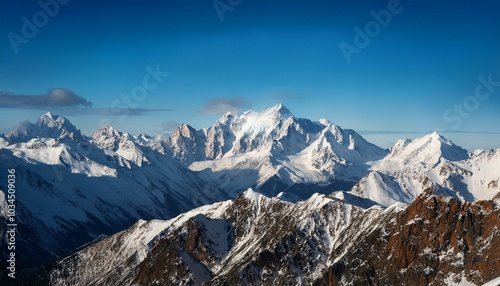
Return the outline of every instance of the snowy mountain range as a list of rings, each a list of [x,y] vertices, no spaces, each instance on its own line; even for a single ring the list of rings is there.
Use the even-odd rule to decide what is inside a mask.
[[[371,144],[355,131],[342,128],[324,119],[317,121],[295,117],[282,103],[261,112],[249,111],[240,114],[226,113],[210,127],[198,131],[183,123],[167,139],[156,141],[146,135],[131,136],[108,126],[87,137],[65,118],[46,113],[35,123],[24,124],[0,138],[0,161],[2,166],[17,169],[17,212],[21,264],[46,265],[23,277],[33,285],[34,279],[53,285],[182,284],[238,284],[259,285],[294,284],[342,285],[352,283],[390,284],[410,272],[419,282],[411,285],[440,285],[465,279],[471,283],[479,283],[500,276],[500,264],[492,272],[472,267],[466,263],[484,251],[500,262],[500,253],[493,251],[500,242],[495,237],[499,207],[500,149],[467,151],[435,132],[414,140],[397,141],[389,151]],[[428,233],[412,233],[432,226],[443,227],[453,222],[438,238],[451,240],[440,246],[433,242]],[[394,236],[406,229],[417,239],[428,240],[427,244],[412,249],[404,238]],[[468,217],[467,233],[478,233],[473,237],[458,232],[458,224],[464,224],[463,216]],[[374,261],[377,255],[400,266],[396,270]],[[5,218],[5,198],[0,191],[0,217]],[[72,255],[50,264],[45,264],[75,251]],[[0,181],[6,182],[6,174],[0,174]],[[446,217],[437,221],[433,215]],[[5,227],[0,234],[5,238]]]
[[[91,138],[85,137],[65,118],[46,113],[40,117],[37,123],[26,125],[10,132],[0,140],[0,160],[2,167],[16,169],[16,186],[18,190],[16,197],[17,218],[20,233],[18,243],[20,249],[27,250],[18,252],[20,261],[26,263],[45,263],[66,254],[104,234],[112,234],[129,226],[139,219],[167,219],[198,206],[229,198],[227,194],[214,184],[205,181],[177,161],[142,145],[139,139],[117,131],[110,127],[96,131]],[[3,182],[7,181],[5,172],[0,177]],[[196,190],[195,196],[189,191]],[[4,227],[0,233],[5,234]],[[5,196],[0,198],[5,202]]]

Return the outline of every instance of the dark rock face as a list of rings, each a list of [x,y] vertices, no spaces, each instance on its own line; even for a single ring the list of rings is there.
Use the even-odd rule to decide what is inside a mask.
[[[232,247],[234,243],[234,230],[230,221],[222,220],[212,220],[202,215],[198,215],[188,220],[183,228],[175,231],[170,235],[158,242],[152,251],[138,267],[138,273],[133,282],[142,285],[150,285],[157,284],[161,285],[194,283],[195,284],[201,284],[209,281],[213,278],[213,274],[210,268],[220,261],[225,256]],[[213,237],[211,232],[214,230],[209,228],[212,227],[224,230]]]
[[[500,210],[493,201],[483,201],[463,204],[452,198],[447,197],[431,196],[427,193],[420,196],[404,211],[389,221],[386,221],[366,236],[348,251],[339,247],[333,251],[332,256],[336,256],[340,253],[348,253],[332,265],[316,285],[341,285],[352,283],[351,285],[446,285],[452,282],[459,282],[464,276],[469,282],[480,284],[500,276]]]

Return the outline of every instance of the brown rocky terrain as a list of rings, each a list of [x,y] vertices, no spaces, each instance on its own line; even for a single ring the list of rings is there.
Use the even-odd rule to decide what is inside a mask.
[[[453,282],[458,283],[464,278],[468,281],[478,285],[500,276],[500,212],[498,201],[480,201],[473,203],[461,203],[452,198],[435,196],[427,192],[419,197],[404,211],[364,236],[348,252],[340,246],[331,253],[333,257],[346,253],[342,258],[331,266],[316,285],[344,285],[350,283],[357,285],[447,285]]]

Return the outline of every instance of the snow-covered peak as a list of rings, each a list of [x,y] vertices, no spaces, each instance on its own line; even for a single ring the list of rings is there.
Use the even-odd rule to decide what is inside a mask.
[[[435,140],[433,141],[439,142],[442,144],[451,145],[449,146],[454,145],[451,141],[446,138],[438,133],[439,132],[435,131],[431,133],[422,137],[422,139],[424,139],[428,141]]]
[[[197,132],[196,131],[194,128],[187,124],[182,124],[177,127],[177,129],[172,133],[172,137],[178,137],[180,136],[189,138],[193,137],[193,134]]]
[[[113,127],[108,125],[101,129],[100,129],[93,133],[92,138],[92,143],[98,147],[98,148],[111,150],[116,151],[118,147],[119,142],[123,139],[123,134],[117,130]]]
[[[61,116],[54,115],[50,112],[48,112],[39,117],[37,123],[25,122],[19,124],[16,128],[12,130],[5,136],[9,143],[15,143],[26,142],[34,138],[51,138],[61,140],[68,138],[74,140],[84,140],[79,130],[67,119]]]
[[[319,123],[325,126],[327,126],[331,123],[328,119],[322,118],[319,120]]]
[[[47,112],[40,117],[40,118],[44,118],[44,117],[52,119],[54,118],[54,115],[49,111]]]
[[[324,134],[328,134],[328,133],[332,134],[335,138],[336,141],[340,143],[344,141],[344,130],[338,126],[332,123],[329,123],[323,131],[322,133]]]
[[[468,151],[456,145],[452,142],[436,132],[434,132],[414,140],[397,141],[391,150],[391,154],[387,157],[401,160],[405,162],[422,162],[430,164],[435,164],[442,158],[452,161],[458,161],[466,159],[469,157]]]
[[[263,128],[268,127],[273,127],[281,120],[285,120],[294,116],[286,107],[279,103],[278,105],[264,109],[262,112],[258,112],[251,110],[245,112],[239,117],[237,122],[234,123],[239,124],[244,123],[243,130],[247,129],[252,126],[257,127]]]
[[[242,196],[245,198],[249,199],[250,201],[258,203],[260,201],[261,197],[263,197],[265,196],[260,193],[255,191],[251,188],[250,188],[243,192]]]
[[[242,126],[241,131],[248,133],[252,133],[275,128],[280,121],[284,121],[293,116],[293,115],[286,107],[281,104],[279,104],[273,107],[267,108],[261,112],[257,112],[250,110],[242,114],[235,123]]]
[[[54,114],[50,112],[46,112],[38,118],[37,124],[41,126],[54,127],[59,127],[57,128],[66,127],[74,127],[69,120],[64,117],[58,115],[54,115]]]
[[[128,161],[132,162],[138,166],[142,166],[144,164],[150,164],[141,147],[145,145],[140,143],[147,139],[142,135],[137,138],[132,136],[127,133],[122,133],[111,126],[107,126],[93,133],[93,138],[91,142],[99,148],[105,150],[112,151],[121,158],[125,159]],[[119,159],[121,165],[125,166],[130,164]]]
[[[75,128],[68,120],[61,116],[55,115],[54,115],[50,112],[48,112],[39,117],[38,122],[37,122],[39,126],[45,126],[50,128],[53,127],[59,128],[66,127],[70,127]]]
[[[226,125],[232,123],[237,117],[237,115],[230,111],[226,113],[225,113],[217,122],[221,124]]]
[[[267,148],[272,141],[279,138],[288,126],[287,125],[288,120],[293,119],[293,114],[285,107],[281,103],[273,107],[267,108],[261,112],[257,112],[250,110],[245,112],[237,118],[232,123],[230,127],[230,131],[234,136],[234,143],[231,150],[228,153],[232,155],[244,153],[257,149],[264,146]]]
[[[399,140],[391,149],[391,153],[383,159],[373,163],[371,170],[382,174],[373,173],[365,179],[360,182],[360,190],[364,195],[380,204],[385,205],[395,201],[409,202],[419,195],[425,189],[436,186],[435,192],[452,196],[462,201],[472,201],[477,195],[477,187],[465,189],[463,183],[458,183],[462,180],[476,180],[471,177],[475,172],[471,171],[467,162],[470,160],[469,153],[464,149],[456,145],[436,132],[434,132],[414,140]],[[497,176],[490,176],[488,182],[497,180]],[[486,186],[481,185],[485,191],[484,194],[491,193]],[[391,178],[395,178],[398,183],[394,185]],[[408,194],[406,200],[399,194]],[[483,177],[479,175],[474,177]],[[484,181],[485,177],[480,180]],[[472,184],[467,183],[470,187]]]
[[[108,125],[101,129],[100,129],[93,133],[92,137],[95,139],[99,138],[100,137],[104,137],[108,138],[115,137],[119,137],[123,134],[117,130],[112,126]]]
[[[387,153],[387,151],[375,145],[370,143],[360,135],[353,130],[349,129],[343,129],[339,126],[332,123],[329,123],[322,131],[319,138],[323,138],[333,146],[336,152],[342,157],[349,158],[345,152],[354,152],[354,156],[367,161],[382,159]],[[356,161],[354,158],[349,159]]]
[[[185,164],[189,164],[193,162],[219,158],[241,154],[257,150],[265,150],[269,151],[274,143],[278,142],[283,145],[279,149],[289,153],[295,153],[305,148],[325,126],[317,122],[313,122],[307,119],[297,118],[281,103],[275,106],[267,108],[260,112],[249,110],[238,116],[231,112],[227,112],[210,127],[200,130],[196,130],[188,125],[182,123],[168,138],[163,141],[165,153],[175,157]]]
[[[272,107],[268,108],[267,108],[262,112],[261,113],[261,117],[266,117],[277,118],[286,119],[295,116],[290,112],[291,111],[282,104],[280,103]]]

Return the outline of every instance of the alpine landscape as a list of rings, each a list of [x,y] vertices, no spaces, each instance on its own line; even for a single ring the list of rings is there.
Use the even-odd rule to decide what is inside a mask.
[[[19,275],[26,285],[459,285],[466,282],[478,285],[500,276],[500,191],[499,187],[500,149],[469,152],[435,132],[414,140],[399,140],[388,151],[370,143],[353,130],[341,128],[325,119],[318,121],[295,117],[285,106],[279,104],[259,112],[249,110],[239,115],[227,112],[209,128],[197,130],[183,123],[167,138],[157,142],[145,135],[132,136],[108,126],[86,137],[64,117],[46,113],[33,123],[11,131],[1,138],[1,163],[17,169],[18,202],[18,263],[24,266]],[[1,204],[2,221],[7,219],[6,198],[2,191]]]
[[[0,0],[0,286],[463,286],[500,286],[500,0],[119,0]]]

